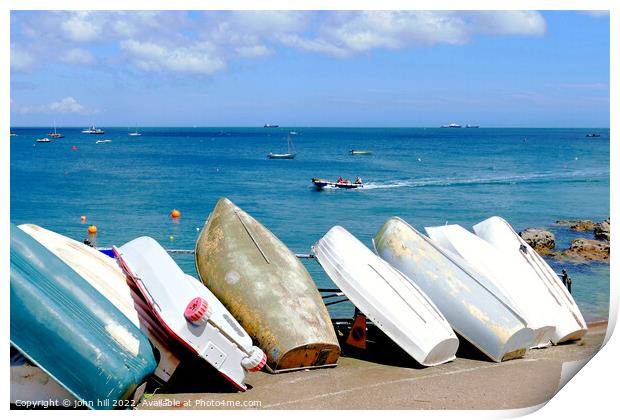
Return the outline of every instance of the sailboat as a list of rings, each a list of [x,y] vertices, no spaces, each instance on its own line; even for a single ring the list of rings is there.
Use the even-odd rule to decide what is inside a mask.
[[[292,132],[291,134],[290,132],[287,138],[288,146],[288,153],[273,153],[271,152],[266,156],[270,159],[294,159],[296,155],[294,148],[294,147],[291,136]]]
[[[131,132],[127,135],[132,136],[141,136],[142,134],[138,132],[137,126],[137,124],[134,132]]]
[[[52,133],[48,133],[48,137],[55,138],[64,138],[64,135],[57,133],[56,124],[55,120],[54,123],[54,132]]]

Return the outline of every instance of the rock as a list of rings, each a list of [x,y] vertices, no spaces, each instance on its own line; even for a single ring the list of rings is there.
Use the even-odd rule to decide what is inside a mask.
[[[607,219],[607,220],[597,223],[594,226],[594,236],[596,239],[607,240],[605,241],[610,241],[610,218]]]
[[[582,238],[577,238],[572,241],[569,249],[562,252],[561,255],[572,259],[591,261],[609,261],[610,257],[610,244],[607,242],[600,241]]]
[[[594,223],[590,220],[556,220],[555,224],[566,225],[570,225],[570,229],[577,231],[591,231],[595,227]]]
[[[555,248],[555,238],[554,234],[548,231],[542,229],[534,228],[528,228],[518,234],[531,246],[531,247],[539,253],[545,254]]]
[[[570,229],[577,231],[590,231],[594,229],[594,223],[590,220],[576,220],[578,221],[574,221],[570,226]]]

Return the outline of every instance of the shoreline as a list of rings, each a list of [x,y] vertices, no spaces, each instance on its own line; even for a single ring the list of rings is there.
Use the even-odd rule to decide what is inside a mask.
[[[588,359],[599,351],[607,330],[608,319],[588,321],[588,333],[581,340],[544,349],[529,349],[523,358],[497,363],[475,357],[458,355],[455,361],[426,369],[412,364],[383,364],[341,355],[337,367],[277,374],[259,372],[247,376],[248,391],[241,393],[228,393],[220,392],[198,393],[156,394],[147,397],[136,409],[373,409],[515,409],[538,405],[551,399],[559,386],[563,363]]]

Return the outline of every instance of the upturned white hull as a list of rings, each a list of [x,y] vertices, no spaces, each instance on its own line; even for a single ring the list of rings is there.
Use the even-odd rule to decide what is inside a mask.
[[[441,313],[426,295],[401,273],[377,256],[341,226],[335,226],[313,246],[313,252],[320,264],[333,281],[358,309],[398,345],[422,365],[431,366],[454,360],[458,345],[458,339]]]
[[[137,289],[132,289],[125,276],[114,260],[93,248],[64,236],[36,225],[24,224],[18,227],[28,234],[61,259],[96,289],[127,317],[132,323],[141,329],[157,349],[160,355],[157,368],[154,373],[157,378],[164,383],[168,382],[180,362],[178,358],[172,351],[170,347],[170,341],[162,327],[153,315]]]
[[[144,295],[156,316],[171,336],[209,363],[240,390],[247,390],[244,382],[246,371],[260,370],[266,359],[261,350],[252,345],[252,340],[246,332],[214,295],[198,280],[185,274],[157,241],[148,237],[140,237],[118,248],[113,249],[124,271],[132,278]],[[198,297],[206,303],[201,317],[193,321],[187,318],[186,312],[189,303]],[[256,363],[251,362],[257,357]]]
[[[534,334],[521,316],[506,303],[504,297],[490,289],[477,277],[479,274],[468,269],[468,264],[459,257],[446,251],[399,218],[393,217],[386,222],[374,237],[374,243],[377,253],[395,268],[404,274],[429,296],[449,322],[454,330],[491,359],[497,362],[523,356],[526,350],[533,342]]]
[[[507,299],[511,306],[526,320],[528,327],[534,330],[535,337],[533,347],[546,347],[550,345],[552,336],[555,332],[554,319],[541,309],[545,303],[545,297],[546,291],[540,282],[534,280],[527,276],[511,256],[504,254],[484,240],[458,225],[446,225],[435,227],[427,227],[426,230],[429,236],[434,242],[458,255],[464,259],[483,275],[479,276],[480,281],[491,283],[498,288]]]
[[[571,295],[553,270],[536,251],[531,248],[514,230],[508,222],[502,218],[495,216],[473,226],[474,231],[477,235],[507,255],[512,256],[518,263],[529,282],[538,282],[545,291],[546,304],[539,309],[545,312],[548,317],[554,321],[555,331],[552,337],[553,344],[579,339],[584,336],[587,331],[587,325],[576,303]]]

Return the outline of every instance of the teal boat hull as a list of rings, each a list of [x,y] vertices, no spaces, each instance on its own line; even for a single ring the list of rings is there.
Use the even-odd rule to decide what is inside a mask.
[[[61,260],[31,237],[11,224],[10,275],[10,341],[20,351],[89,408],[100,409],[128,408],[137,389],[154,370],[157,366],[151,344],[141,331],[134,325],[114,306],[86,281]]]

